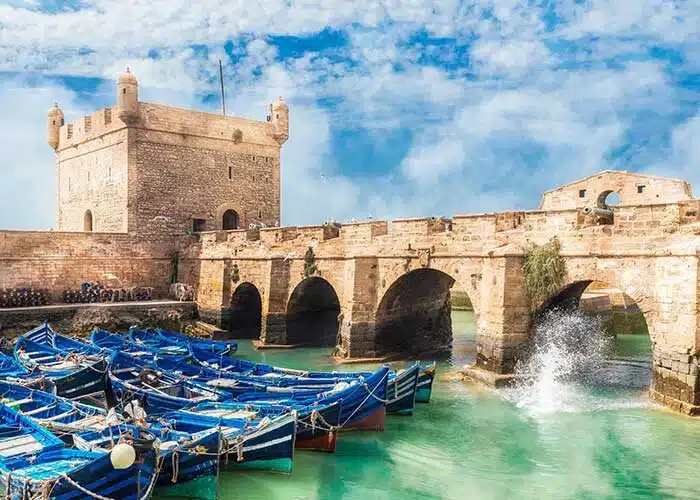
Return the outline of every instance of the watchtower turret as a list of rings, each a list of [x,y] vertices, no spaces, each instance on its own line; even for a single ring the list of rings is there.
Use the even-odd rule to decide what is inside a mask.
[[[64,122],[64,114],[56,102],[53,107],[49,111],[47,117],[47,135],[48,143],[55,151],[59,145],[60,129]]]
[[[127,124],[132,124],[138,120],[139,113],[138,96],[138,83],[136,78],[131,72],[129,67],[127,67],[125,73],[121,74],[118,79],[117,89],[118,93],[117,99],[118,113],[120,119]]]
[[[270,105],[270,111],[269,120],[274,126],[276,132],[272,135],[280,145],[284,144],[287,140],[289,136],[289,108],[280,95],[275,103]]]

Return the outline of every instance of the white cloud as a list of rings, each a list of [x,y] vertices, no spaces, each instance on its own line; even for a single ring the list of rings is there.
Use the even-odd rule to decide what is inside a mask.
[[[77,11],[54,14],[20,8],[22,4],[0,5],[0,71],[96,76],[108,79],[88,104],[61,87],[41,92],[0,89],[0,115],[6,122],[17,115],[10,102],[24,111],[11,139],[25,147],[2,160],[2,168],[13,172],[12,183],[34,190],[49,209],[25,218],[33,226],[53,219],[53,156],[44,139],[44,112],[56,94],[66,108],[101,106],[113,102],[114,79],[128,63],[141,82],[141,99],[200,109],[218,110],[216,99],[203,106],[200,95],[218,92],[218,59],[228,60],[222,44],[231,39],[239,62],[226,65],[228,108],[234,114],[263,119],[265,105],[283,94],[291,106],[291,136],[283,151],[283,212],[286,223],[313,223],[335,218],[432,215],[536,206],[541,191],[614,164],[609,152],[622,144],[643,113],[668,117],[679,106],[678,91],[666,77],[661,64],[645,61],[648,43],[671,44],[686,56],[685,64],[700,66],[691,49],[700,47],[693,26],[700,25],[700,1],[671,5],[661,2],[562,1],[555,10],[564,21],[551,31],[542,16],[548,6],[536,7],[520,0],[425,0],[343,1],[339,0],[242,2],[159,0],[123,2],[92,0]],[[376,165],[373,172],[341,171],[342,162],[333,157],[334,133],[349,130],[366,134],[368,141],[378,145],[396,128],[407,129],[414,138],[407,156],[395,165]],[[278,50],[265,39],[266,34],[311,34],[328,27],[347,33],[349,45],[278,62]],[[684,165],[698,161],[696,121],[691,120],[674,131],[667,171],[691,173]],[[457,36],[457,43],[408,42],[423,30],[432,36]],[[25,164],[48,172],[34,188],[20,170]],[[0,209],[0,227],[10,225],[6,210]],[[470,60],[472,68],[439,65]],[[16,103],[12,93],[32,96]],[[595,43],[581,40],[589,35],[601,36]],[[318,104],[320,99],[333,101],[332,107]],[[17,191],[5,188],[6,200]],[[149,50],[156,49],[158,58],[149,58]],[[72,120],[90,108],[66,117]]]
[[[63,88],[49,85],[44,85],[37,88],[25,88],[23,81],[3,81],[0,97],[0,110],[7,110],[9,113],[2,113],[3,132],[0,136],[0,172],[2,179],[0,186],[0,228],[11,229],[33,228],[38,229],[49,229],[55,225],[55,154],[47,143],[46,128],[46,114],[56,99],[61,102],[64,110],[72,114],[82,114],[77,109],[75,95]]]

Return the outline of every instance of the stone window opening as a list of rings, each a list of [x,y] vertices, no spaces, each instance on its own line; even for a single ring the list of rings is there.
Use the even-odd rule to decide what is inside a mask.
[[[598,198],[597,203],[598,208],[605,209],[611,209],[616,206],[620,204],[620,198],[617,192],[610,190],[606,190],[600,194]]]
[[[585,198],[586,194],[586,190],[584,189],[580,189],[579,192],[579,198]]]
[[[193,220],[193,224],[192,229],[194,233],[198,233],[202,232],[206,230],[206,220],[204,219],[194,218]]]
[[[646,185],[639,185],[638,184],[637,189],[638,194],[640,194],[644,193]]]
[[[228,176],[229,180],[232,180],[233,174],[232,166],[231,168],[229,165],[228,170]]]
[[[126,88],[124,88],[122,93],[125,94],[126,94],[127,90],[126,92]]]
[[[224,212],[223,217],[223,230],[234,230],[239,228],[239,222],[240,222],[238,213],[234,210],[230,209]]]
[[[87,210],[85,213],[84,218],[84,231],[87,232],[92,232],[93,230],[93,216],[91,210]]]
[[[258,217],[261,218],[262,216],[262,210],[259,210],[258,213]]]

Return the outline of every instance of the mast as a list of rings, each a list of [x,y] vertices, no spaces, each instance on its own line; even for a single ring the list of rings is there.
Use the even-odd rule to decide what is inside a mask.
[[[222,113],[225,117],[226,114],[225,97],[224,89],[223,72],[222,62],[220,59],[219,61],[220,77],[221,97],[222,109]]]

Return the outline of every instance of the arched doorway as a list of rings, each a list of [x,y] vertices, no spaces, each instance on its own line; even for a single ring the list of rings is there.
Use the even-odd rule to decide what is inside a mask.
[[[91,211],[87,210],[84,215],[84,231],[87,232],[92,232],[93,230],[93,216]]]
[[[290,298],[287,308],[286,322],[287,344],[330,347],[335,346],[337,341],[339,325],[340,303],[337,295],[331,284],[323,278],[317,277],[311,277],[303,280],[294,290]]]
[[[224,212],[223,217],[223,230],[233,230],[239,228],[239,215],[235,210],[229,209]]]
[[[245,282],[238,285],[233,294],[230,305],[230,319],[228,325],[228,329],[230,338],[252,338],[256,339],[260,337],[262,321],[262,303],[261,296],[257,288],[251,283]]]
[[[527,356],[530,360],[538,357],[553,372],[549,374],[564,379],[573,380],[580,384],[598,387],[629,388],[637,389],[650,387],[652,375],[652,343],[644,313],[633,299],[622,290],[605,282],[592,280],[582,280],[570,284],[551,297],[537,310],[531,334],[530,348]],[[537,368],[529,361],[531,369]]]
[[[400,356],[411,356],[450,350],[452,343],[452,332],[450,290],[455,281],[452,277],[438,270],[424,268],[411,271],[403,275],[392,284],[384,295],[377,310],[374,347],[377,356],[395,355]]]

